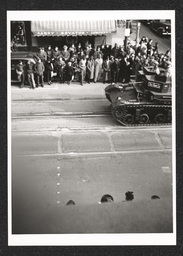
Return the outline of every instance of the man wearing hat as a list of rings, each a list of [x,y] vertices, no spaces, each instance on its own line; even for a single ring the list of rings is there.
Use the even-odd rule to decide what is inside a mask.
[[[44,65],[41,61],[41,59],[38,59],[38,60],[35,65],[36,80],[37,86],[37,87],[41,84],[42,87],[44,87],[43,73],[44,73],[45,69]]]

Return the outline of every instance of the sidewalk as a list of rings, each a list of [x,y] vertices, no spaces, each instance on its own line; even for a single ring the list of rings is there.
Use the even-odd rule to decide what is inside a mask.
[[[67,83],[63,84],[62,84],[58,82],[55,82],[51,85],[47,85],[49,84],[45,83],[44,87],[39,87],[33,90],[27,85],[24,87],[20,89],[18,85],[11,85],[11,96],[12,100],[16,100],[41,99],[73,99],[87,98],[91,99],[95,98],[96,99],[105,98],[105,93],[104,89],[109,84],[104,84],[100,82],[96,83],[89,83],[91,84],[85,83],[82,87],[79,82],[72,82],[69,86]]]

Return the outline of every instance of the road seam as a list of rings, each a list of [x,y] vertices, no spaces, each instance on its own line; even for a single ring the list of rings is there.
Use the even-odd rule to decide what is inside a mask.
[[[163,149],[150,149],[134,150],[118,151],[110,152],[112,151],[106,152],[82,152],[76,153],[78,152],[60,153],[49,153],[31,154],[20,154],[22,155],[17,154],[16,156],[21,157],[31,156],[34,157],[38,156],[42,157],[46,156],[45,157],[49,156],[72,157],[91,156],[101,156],[110,155],[127,154],[145,153],[154,152],[170,152],[173,150],[171,149],[165,149],[161,148]]]

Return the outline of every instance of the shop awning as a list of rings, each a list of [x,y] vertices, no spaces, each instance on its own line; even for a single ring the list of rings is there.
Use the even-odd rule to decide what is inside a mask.
[[[84,36],[91,35],[103,35],[116,31],[116,24],[115,20],[90,20],[82,21],[84,20],[68,21],[64,20],[60,21],[31,21],[31,30],[34,36],[81,36],[86,35]]]

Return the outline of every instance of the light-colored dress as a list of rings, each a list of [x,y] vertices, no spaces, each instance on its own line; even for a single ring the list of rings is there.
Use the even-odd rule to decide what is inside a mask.
[[[101,58],[97,58],[95,61],[95,71],[94,82],[98,81],[99,80],[100,80],[101,75],[102,71],[102,67],[103,59]]]

